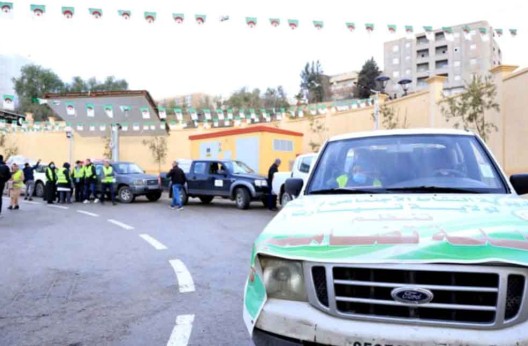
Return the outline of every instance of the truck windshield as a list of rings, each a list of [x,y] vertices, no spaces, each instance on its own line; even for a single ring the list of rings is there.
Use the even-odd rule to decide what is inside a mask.
[[[119,174],[143,174],[144,172],[140,167],[133,163],[118,163],[113,165],[115,170]]]
[[[248,166],[243,162],[239,161],[232,161],[230,162],[226,162],[225,164],[230,171],[234,174],[243,174],[254,173],[254,171]]]
[[[483,146],[473,135],[414,135],[383,136],[351,139],[330,142],[324,149],[306,189],[307,194],[349,193],[354,190],[372,193],[504,193],[508,190],[501,174]]]

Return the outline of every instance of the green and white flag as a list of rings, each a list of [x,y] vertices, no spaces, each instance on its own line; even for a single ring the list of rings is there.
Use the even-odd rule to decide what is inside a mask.
[[[121,131],[126,132],[128,132],[129,128],[129,124],[126,122],[122,123],[120,123],[121,127]]]
[[[156,130],[156,126],[155,123],[150,123],[149,125],[149,129],[153,131]]]
[[[106,131],[106,124],[100,124],[99,126],[99,130],[102,131]]]
[[[319,114],[325,114],[327,113],[327,109],[326,105],[322,104],[320,104],[319,106],[318,104],[317,110]]]
[[[203,109],[204,117],[207,120],[211,120],[211,113],[210,109]]]
[[[66,110],[67,115],[72,116],[76,116],[75,106],[73,102],[65,102]]]
[[[148,123],[143,123],[142,129],[145,131],[148,131],[150,127]]]
[[[169,129],[172,130],[176,130],[178,127],[178,123],[175,121],[169,121]]]
[[[270,18],[269,21],[270,19],[270,24],[274,27],[278,27],[280,24],[280,19],[278,18]]]
[[[501,37],[503,34],[503,29],[499,28],[494,30],[496,31],[495,32],[498,37]]]
[[[142,107],[140,108],[140,112],[141,114],[143,119],[150,119],[150,112],[148,107]]]
[[[48,100],[39,98],[32,98],[32,103],[35,103],[40,105],[47,104],[48,104]]]
[[[132,128],[133,131],[139,131],[140,129],[140,124],[138,123],[133,123]]]
[[[233,119],[233,111],[232,109],[228,109],[227,112],[227,119]]]
[[[255,109],[250,108],[249,111],[251,120],[252,119],[257,119],[257,115],[256,114]]]
[[[184,20],[185,17],[183,13],[173,13],[173,19],[174,19],[176,23],[181,24],[185,21]]]
[[[489,41],[489,36],[488,29],[485,27],[480,27],[479,29],[479,33],[482,41],[484,42]]]
[[[388,27],[388,30],[390,34],[395,34],[397,30],[397,26],[393,24],[390,24],[386,27]]]
[[[448,41],[453,41],[454,39],[454,35],[452,27],[442,27],[442,29],[444,32],[445,39]]]
[[[412,39],[414,36],[414,30],[413,26],[410,25],[406,25],[405,28],[406,38],[408,39]]]
[[[464,25],[462,30],[464,35],[465,40],[472,40],[472,30],[470,26],[468,25]]]
[[[89,8],[89,12],[92,17],[96,19],[98,19],[102,17],[103,13],[102,9],[96,8]]]
[[[63,16],[67,19],[71,19],[73,17],[74,13],[74,7],[62,7],[62,12]]]
[[[118,10],[118,15],[124,19],[127,20],[129,20],[131,16],[131,11],[129,10]]]
[[[104,111],[106,115],[110,118],[113,118],[113,106],[109,104],[108,105],[104,105]]]
[[[14,110],[14,95],[3,94],[3,108],[6,110]]]
[[[165,107],[160,107],[162,106],[158,107],[158,111],[160,119],[165,119],[167,118],[166,109]]]
[[[200,25],[205,24],[206,19],[206,15],[195,15],[195,19],[196,23]]]
[[[266,109],[260,109],[260,112],[263,118],[267,119],[269,116],[269,115]]]
[[[354,109],[360,108],[359,107],[359,105],[357,101],[353,101],[352,105],[351,103],[351,108]],[[348,106],[347,107],[348,109]]]
[[[167,125],[166,126],[166,122],[165,121],[161,121],[159,125],[159,129],[161,130],[165,130]]]
[[[213,117],[213,125],[214,127],[218,127],[219,125],[219,120],[216,116],[214,119]]]
[[[366,23],[365,26],[366,30],[368,33],[372,33],[374,30],[374,24],[372,23]]]
[[[7,14],[11,12],[13,9],[13,3],[11,2],[0,2],[0,8],[2,12]]]
[[[516,37],[517,35],[517,29],[512,29],[514,28],[510,29],[509,30],[510,34],[512,37]]]
[[[239,113],[238,111],[239,116],[241,119],[245,119],[246,118],[244,109],[239,109]]]
[[[297,29],[298,25],[299,25],[299,21],[295,19],[288,19],[288,23],[289,27],[293,30]]]
[[[96,128],[94,124],[90,124],[89,127],[89,131],[93,132],[93,130],[94,132]]]
[[[313,21],[313,24],[316,29],[319,30],[323,29],[324,23],[325,22],[321,21],[316,20],[318,21]]]
[[[224,113],[222,109],[217,109],[216,112],[217,116],[219,120],[224,120],[225,118]]]
[[[302,108],[298,108],[297,112],[297,116],[300,118],[304,117],[304,112]]]
[[[352,32],[354,32],[356,27],[354,22],[347,22],[345,23],[348,30]]]
[[[94,104],[92,103],[86,103],[85,106],[87,117],[94,117],[95,115],[95,111]]]
[[[238,127],[241,126],[241,118],[237,116],[237,117],[234,118],[234,126]]]
[[[427,40],[432,41],[434,41],[434,37],[435,38],[432,26],[424,26],[423,28],[425,31],[425,33]]]
[[[148,24],[149,23],[154,23],[156,19],[156,12],[144,12],[144,17]]]
[[[189,108],[188,110],[188,114],[189,113],[191,118],[194,122],[198,121],[198,116],[196,110],[193,108]]]
[[[183,120],[183,116],[182,109],[180,108],[174,108],[174,111],[176,119],[181,122]]]
[[[290,107],[288,110],[288,111],[290,115],[290,117],[295,117],[296,115],[296,111],[295,107]]]
[[[257,18],[255,17],[246,17],[246,23],[250,28],[254,28],[256,26],[257,22]]]
[[[131,107],[126,105],[122,105],[119,107],[122,113],[124,113],[125,116],[128,116],[131,110]]]
[[[317,110],[315,106],[313,105],[312,104],[309,108],[309,111],[312,116],[315,116],[317,114]]]
[[[41,5],[31,4],[30,7],[31,12],[35,15],[34,16],[38,17],[43,16],[46,10],[46,6],[45,5]]]

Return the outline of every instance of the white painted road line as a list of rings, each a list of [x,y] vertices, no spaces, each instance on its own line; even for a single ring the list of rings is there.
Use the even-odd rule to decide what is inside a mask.
[[[67,210],[70,208],[68,207],[57,205],[48,205],[49,207],[59,209]]]
[[[135,228],[131,226],[123,223],[119,221],[112,219],[108,219],[107,221],[111,223],[127,230],[132,230]]]
[[[166,246],[154,238],[147,234],[140,234],[139,236],[152,246],[157,250],[166,250],[167,248]]]
[[[184,346],[188,345],[192,330],[192,326],[194,319],[194,315],[181,315],[177,317],[175,327],[174,327],[169,340],[166,346]]]
[[[179,288],[179,292],[183,293],[190,292],[194,292],[195,290],[193,280],[190,273],[183,262],[177,259],[171,260],[169,262],[173,268],[176,274],[178,282]]]
[[[22,203],[28,204],[39,205],[43,204],[41,202],[29,201],[25,201]]]
[[[94,217],[99,217],[99,215],[97,214],[82,210],[77,210],[77,212],[82,214]]]

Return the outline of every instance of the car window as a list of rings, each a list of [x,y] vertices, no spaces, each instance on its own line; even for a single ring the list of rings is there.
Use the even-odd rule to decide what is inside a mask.
[[[206,170],[206,162],[196,162],[194,165],[193,169],[193,173],[196,174],[205,174]]]
[[[114,163],[112,166],[116,172],[116,173],[121,174],[143,174],[144,172],[139,166],[133,163],[128,163],[124,162],[122,163]]]
[[[95,165],[96,175],[100,176],[101,174],[102,176],[102,167],[104,166],[100,165]]]
[[[303,173],[309,173],[310,167],[313,160],[313,156],[307,156],[309,157],[305,157],[300,160],[298,170]]]

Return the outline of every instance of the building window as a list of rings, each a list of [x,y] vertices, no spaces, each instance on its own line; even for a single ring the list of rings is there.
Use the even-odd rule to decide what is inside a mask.
[[[475,50],[477,47],[477,45],[475,44],[471,44],[470,47],[471,50]]]
[[[453,65],[455,66],[453,67],[460,67],[461,66],[461,62],[459,61],[454,61]]]
[[[477,59],[476,58],[472,58],[471,60],[470,58],[470,64],[472,65],[476,65],[477,63]]]
[[[397,45],[393,46],[392,51],[394,52],[398,52],[399,51],[399,47],[400,46]]]
[[[399,58],[393,58],[392,62],[394,66],[395,65],[399,64]]]
[[[273,142],[273,150],[276,151],[280,151],[293,152],[293,141],[289,140],[278,139],[274,139]]]
[[[411,47],[411,43],[410,42],[406,42],[405,45],[406,48],[410,48]]]
[[[408,68],[405,72],[406,75],[411,75],[411,70],[409,69]]]
[[[455,81],[460,81],[461,80],[461,76],[459,75],[455,75],[454,78]]]
[[[393,77],[394,78],[398,78],[400,76],[400,72],[399,71],[395,71],[392,73]]]

